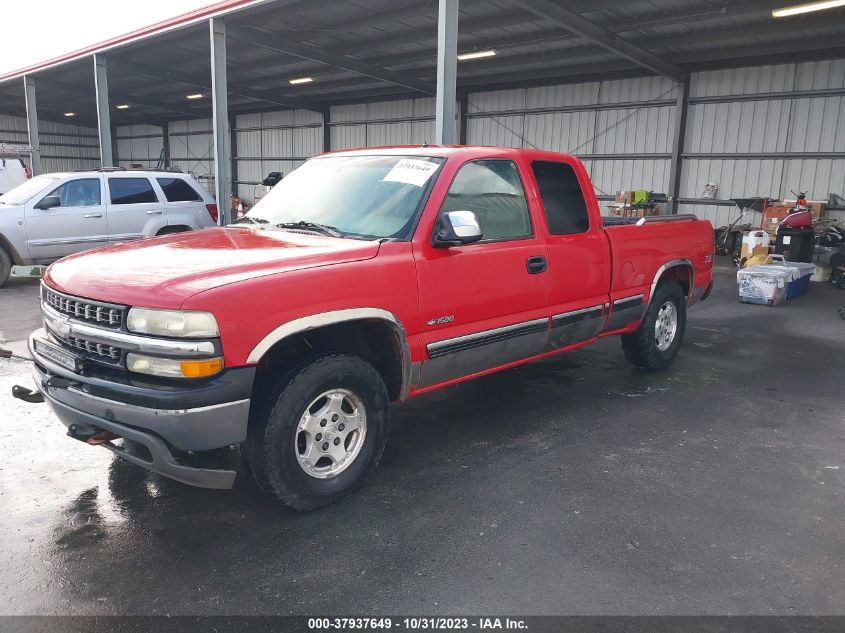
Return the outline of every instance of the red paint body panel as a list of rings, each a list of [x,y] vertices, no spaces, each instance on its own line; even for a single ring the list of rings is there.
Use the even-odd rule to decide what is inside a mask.
[[[217,317],[227,367],[244,365],[257,344],[279,326],[302,317],[351,308],[375,308],[392,313],[404,326],[412,363],[420,364],[423,377],[432,362],[425,346],[522,323],[549,320],[555,315],[610,304],[616,299],[642,294],[646,303],[660,268],[672,260],[688,261],[695,272],[690,297],[700,297],[711,281],[712,229],[707,221],[681,221],[604,227],[595,195],[584,166],[574,157],[544,151],[485,147],[394,147],[351,151],[347,154],[417,155],[445,157],[410,241],[364,241],[243,228],[210,229],[103,248],[64,259],[49,267],[44,283],[68,294],[121,304],[159,308],[207,310]],[[533,235],[525,239],[472,244],[454,248],[433,248],[431,239],[439,213],[454,176],[465,162],[491,158],[510,159],[516,164],[526,195]],[[532,161],[559,161],[573,166],[587,204],[590,226],[588,232],[571,235],[550,235],[531,165]],[[563,347],[542,349],[434,384],[411,384],[409,394],[426,391],[587,344],[596,337]],[[549,266],[543,274],[527,274],[526,258],[544,256]],[[614,333],[637,329],[637,321]],[[427,323],[445,317],[442,323]]]
[[[48,269],[44,280],[57,290],[90,299],[157,308],[179,308],[192,295],[214,288],[264,276],[375,257],[379,249],[379,243],[284,232],[258,231],[240,228],[211,228],[106,247],[65,258]]]

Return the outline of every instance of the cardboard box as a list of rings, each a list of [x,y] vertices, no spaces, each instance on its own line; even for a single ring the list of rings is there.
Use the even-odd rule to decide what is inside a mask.
[[[768,254],[771,237],[766,231],[760,230],[748,231],[743,232],[740,256],[742,260],[757,255],[763,255]]]
[[[615,194],[615,201],[617,204],[628,205],[632,204],[633,196],[633,191],[616,191]]]

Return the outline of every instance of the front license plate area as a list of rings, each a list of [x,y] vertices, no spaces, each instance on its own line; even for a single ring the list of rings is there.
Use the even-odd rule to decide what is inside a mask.
[[[37,353],[63,367],[73,372],[77,372],[81,369],[82,361],[82,357],[51,343],[38,339],[34,339],[34,348]]]

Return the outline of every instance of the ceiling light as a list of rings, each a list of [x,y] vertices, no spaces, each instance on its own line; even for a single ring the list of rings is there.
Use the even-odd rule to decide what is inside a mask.
[[[772,16],[776,18],[793,16],[812,12],[836,8],[845,6],[845,0],[821,0],[823,1],[814,2],[777,9],[772,10]]]
[[[295,85],[309,83],[313,82],[313,78],[311,77],[303,77],[301,78],[290,79],[288,84]]]
[[[193,100],[200,99],[204,97],[204,95],[200,93],[193,93],[195,94],[190,94],[186,95],[186,99]]]
[[[120,104],[116,106],[117,109],[122,110],[129,109],[131,105],[127,104]]]
[[[68,117],[73,117],[77,114],[74,112],[67,112],[63,114],[65,115],[63,116]]]
[[[461,53],[457,55],[457,60],[462,61],[471,60],[483,58],[492,57],[496,55],[496,51],[491,49],[487,50],[476,51]]]

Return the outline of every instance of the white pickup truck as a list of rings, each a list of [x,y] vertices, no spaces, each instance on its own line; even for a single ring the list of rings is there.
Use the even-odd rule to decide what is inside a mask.
[[[47,264],[66,256],[91,248],[142,238],[203,228],[217,223],[218,211],[214,200],[191,175],[179,172],[108,169],[101,170],[40,175],[25,181],[0,197],[0,287],[8,280],[12,265],[32,265]]]

